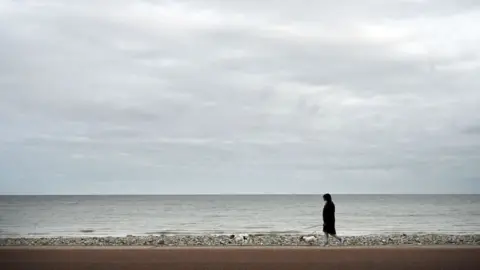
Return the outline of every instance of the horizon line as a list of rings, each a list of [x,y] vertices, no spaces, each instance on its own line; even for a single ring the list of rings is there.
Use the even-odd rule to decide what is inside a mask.
[[[279,195],[277,196],[288,195],[318,195],[320,196],[326,193],[135,193],[93,193],[73,194],[75,193],[67,194],[49,194],[27,193],[17,193],[19,194],[11,193],[0,193],[0,196],[266,196],[264,195],[272,196]],[[480,193],[329,193],[335,195],[480,195]]]

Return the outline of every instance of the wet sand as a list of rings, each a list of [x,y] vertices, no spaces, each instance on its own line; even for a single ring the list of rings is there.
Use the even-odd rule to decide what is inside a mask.
[[[248,269],[257,270],[274,269],[278,270],[293,269],[353,269],[357,270],[368,269],[476,269],[480,264],[480,247],[380,247],[376,248],[350,247],[331,247],[327,248],[311,247],[237,247],[215,248],[179,248],[173,247],[125,248],[97,247],[93,248],[83,247],[74,248],[66,247],[29,248],[25,247],[2,247],[0,251],[0,269],[10,270],[25,269],[69,269],[73,270],[88,269],[108,270],[112,269],[125,270],[170,269]]]

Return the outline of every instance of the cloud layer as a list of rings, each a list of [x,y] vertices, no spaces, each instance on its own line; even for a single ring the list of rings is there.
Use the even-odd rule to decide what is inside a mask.
[[[480,193],[480,30],[480,5],[478,1],[423,0],[361,1],[346,0],[334,1],[152,1],[37,1],[20,0],[0,2],[0,191],[5,193],[326,193]]]

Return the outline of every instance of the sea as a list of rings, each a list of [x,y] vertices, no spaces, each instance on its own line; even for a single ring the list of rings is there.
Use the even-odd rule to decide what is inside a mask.
[[[224,234],[239,233],[262,234],[305,234],[322,232],[322,195],[139,195],[110,195],[106,196],[0,196],[0,238],[9,237],[110,236],[174,234]],[[346,236],[393,234],[399,233],[480,234],[480,195],[333,195],[336,206],[336,223],[338,235]]]

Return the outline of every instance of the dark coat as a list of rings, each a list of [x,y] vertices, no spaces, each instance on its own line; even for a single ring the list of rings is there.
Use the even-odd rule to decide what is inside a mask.
[[[335,204],[331,201],[326,203],[323,209],[323,223],[324,223],[323,227],[323,231],[326,233],[334,235],[336,234],[335,223]]]

